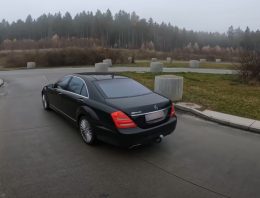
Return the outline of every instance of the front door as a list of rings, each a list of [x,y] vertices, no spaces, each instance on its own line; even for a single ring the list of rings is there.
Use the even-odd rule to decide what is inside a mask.
[[[66,89],[72,77],[70,76],[66,76],[60,80],[56,83],[55,83],[53,88],[51,90],[49,94],[49,101],[51,106],[55,108],[57,109],[55,110],[61,110],[62,106],[61,99],[62,95]]]

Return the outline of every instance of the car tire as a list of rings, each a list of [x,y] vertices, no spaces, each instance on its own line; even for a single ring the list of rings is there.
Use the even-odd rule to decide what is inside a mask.
[[[47,99],[46,94],[42,94],[42,102],[44,110],[50,110],[50,108],[49,103]]]
[[[79,127],[80,133],[85,143],[89,145],[93,145],[95,142],[96,138],[94,130],[89,121],[87,117],[86,116],[82,116],[79,121]]]

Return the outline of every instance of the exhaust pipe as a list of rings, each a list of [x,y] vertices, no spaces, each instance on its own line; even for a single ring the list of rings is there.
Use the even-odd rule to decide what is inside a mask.
[[[156,144],[157,143],[160,143],[162,140],[164,136],[162,135],[161,135],[155,139]]]

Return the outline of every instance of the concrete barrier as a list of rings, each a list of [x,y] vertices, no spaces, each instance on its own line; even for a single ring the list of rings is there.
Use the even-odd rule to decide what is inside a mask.
[[[27,62],[27,69],[37,68],[36,67],[36,63],[34,62]]]
[[[178,101],[182,99],[183,93],[183,77],[181,77],[173,75],[160,75],[162,76],[157,76],[155,77],[154,90],[155,92],[160,94],[172,100],[173,101]]]
[[[1,78],[0,81],[0,88],[4,83],[4,82]]]
[[[150,72],[156,73],[159,72],[163,72],[163,64],[159,62],[151,62],[150,67]]]
[[[110,59],[104,59],[103,62],[104,63],[108,64],[109,67],[112,67],[112,60]]]
[[[132,57],[128,57],[128,62],[131,63],[132,63],[133,59]]]
[[[172,59],[171,57],[167,57],[166,60],[167,63],[171,63]]]
[[[95,72],[108,72],[108,64],[106,63],[96,63],[95,66]]]
[[[204,63],[207,62],[207,59],[200,59],[200,63]]]
[[[195,60],[190,60],[189,65],[191,68],[199,68],[199,61]]]

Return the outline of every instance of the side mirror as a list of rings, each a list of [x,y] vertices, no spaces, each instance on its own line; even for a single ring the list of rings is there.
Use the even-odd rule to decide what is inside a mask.
[[[57,88],[57,83],[56,83],[52,85],[53,88]]]

